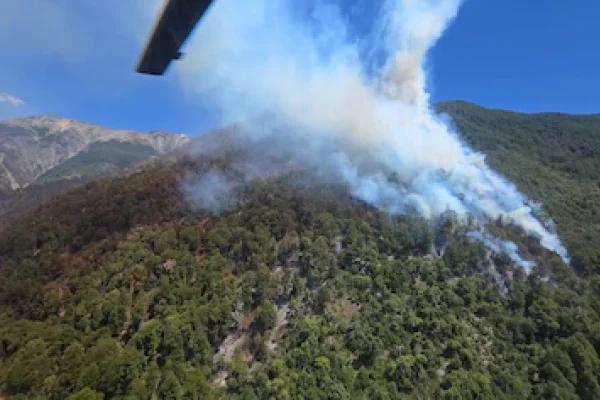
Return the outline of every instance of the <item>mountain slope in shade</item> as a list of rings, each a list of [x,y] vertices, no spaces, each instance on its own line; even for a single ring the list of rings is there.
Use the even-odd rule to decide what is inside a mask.
[[[171,134],[159,132],[143,133],[122,130],[110,129],[82,122],[50,116],[37,116],[33,117],[0,121],[0,192],[7,192],[28,186],[43,176],[45,181],[52,180],[88,177],[100,174],[104,171],[118,171],[151,156],[168,152],[181,147],[189,141],[188,136],[181,134]],[[67,165],[61,165],[71,160]]]

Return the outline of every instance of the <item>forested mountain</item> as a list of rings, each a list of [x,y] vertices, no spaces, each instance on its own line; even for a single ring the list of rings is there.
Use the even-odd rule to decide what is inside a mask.
[[[543,209],[557,222],[561,235],[566,242],[574,258],[574,266],[580,268],[586,265],[600,265],[600,168],[600,115],[572,115],[556,113],[524,114],[501,110],[487,109],[468,102],[457,101],[437,104],[436,108],[452,117],[460,133],[473,148],[483,151],[489,164],[517,185],[522,192],[542,203]]]
[[[47,200],[51,195],[61,190],[100,176],[117,175],[142,162],[154,157],[180,148],[190,140],[187,136],[179,134],[170,134],[158,132],[142,133],[106,128],[77,121],[49,116],[32,117],[0,121],[0,223]]]
[[[443,103],[438,108],[452,115],[469,143],[489,154],[490,163],[535,199],[542,201],[576,258],[573,269],[516,228],[499,224],[490,228],[509,238],[539,264],[529,275],[503,254],[494,253],[463,235],[471,227],[458,225],[451,212],[435,225],[417,216],[389,216],[352,197],[344,185],[316,180],[299,169],[234,185],[235,202],[216,215],[188,201],[181,184],[217,170],[235,182],[237,151],[214,155],[209,152],[157,163],[128,176],[96,180],[54,198],[0,232],[0,395],[8,399],[391,399],[403,398],[488,399],[600,399],[600,273],[593,236],[599,225],[593,194],[568,193],[575,188],[598,186],[594,160],[559,160],[561,145],[585,156],[598,150],[595,118],[557,115],[524,115],[484,109],[467,103]]]

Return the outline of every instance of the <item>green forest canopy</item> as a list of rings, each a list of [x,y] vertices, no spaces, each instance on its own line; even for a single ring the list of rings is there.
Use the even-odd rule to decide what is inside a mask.
[[[487,249],[465,239],[450,217],[437,228],[419,217],[389,216],[351,198],[343,187],[316,184],[310,188],[287,185],[302,178],[302,173],[252,183],[239,194],[243,204],[218,216],[190,210],[179,194],[180,177],[217,166],[226,170],[229,160],[195,159],[157,165],[125,178],[98,180],[53,199],[0,233],[0,393],[7,399],[353,399],[442,398],[451,399],[600,398],[600,274],[593,234],[599,225],[596,212],[597,176],[588,172],[597,167],[592,159],[581,158],[584,168],[567,156],[566,162],[550,156],[567,143],[576,153],[600,151],[594,137],[594,118],[555,115],[529,116],[482,109],[464,102],[438,105],[453,116],[470,144],[487,152],[492,165],[519,185],[525,193],[544,200],[544,207],[555,220],[576,260],[573,270],[517,230],[495,227],[538,261],[539,268],[527,276],[501,255],[492,255],[499,275],[490,275]],[[429,248],[443,236],[446,246],[442,257],[431,256]],[[588,187],[587,195],[568,191]],[[544,142],[537,148],[530,143]]]

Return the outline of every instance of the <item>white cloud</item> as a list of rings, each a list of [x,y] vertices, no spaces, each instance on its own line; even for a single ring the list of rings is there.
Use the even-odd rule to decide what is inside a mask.
[[[7,93],[0,93],[0,103],[6,103],[16,107],[18,107],[27,104],[23,100],[15,96],[11,95]]]

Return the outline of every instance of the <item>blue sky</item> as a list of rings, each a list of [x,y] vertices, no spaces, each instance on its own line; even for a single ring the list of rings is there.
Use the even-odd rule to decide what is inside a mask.
[[[0,118],[39,114],[53,114],[113,127],[137,130],[162,130],[197,134],[217,126],[219,122],[218,112],[188,92],[177,78],[176,65],[166,77],[158,78],[134,74],[133,69],[143,42],[151,26],[159,4],[154,0],[104,0],[81,0],[70,2],[55,0],[0,1]],[[429,61],[432,100],[462,99],[488,106],[529,112],[542,111],[559,111],[579,113],[600,112],[600,25],[597,21],[600,5],[597,0],[580,0],[573,2],[554,0],[466,0],[457,18],[431,53]]]
[[[463,5],[456,20],[440,41],[432,54],[434,99],[466,99],[491,107],[505,108],[529,112],[546,111],[561,111],[575,113],[600,113],[600,107],[600,13],[600,2],[593,0],[564,1],[555,0],[467,0]]]

